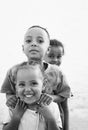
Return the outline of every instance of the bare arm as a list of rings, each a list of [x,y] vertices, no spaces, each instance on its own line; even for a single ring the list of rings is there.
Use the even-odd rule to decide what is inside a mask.
[[[53,114],[49,109],[48,106],[46,106],[42,104],[41,108],[40,106],[38,110],[39,112],[40,114],[41,112],[41,116],[42,114],[45,119],[47,123],[47,130],[60,130],[60,129],[57,125],[55,118]]]
[[[69,111],[68,104],[68,100],[66,99],[65,101],[61,103],[62,109],[63,107],[64,117],[64,126],[63,130],[69,130]]]
[[[50,119],[49,121],[48,119],[48,130],[59,130],[61,129],[57,127],[56,122],[54,119]]]
[[[24,113],[27,108],[26,104],[18,99],[18,101],[14,110],[13,113],[11,120],[8,124],[4,125],[3,130],[18,130],[18,129],[20,122],[21,119]]]
[[[64,101],[65,99],[66,98],[59,95],[51,95],[52,98],[54,102],[59,103]]]
[[[10,122],[10,123],[7,124],[3,126],[3,130],[18,130],[19,125],[20,121],[20,119],[16,120],[18,119],[12,118]]]

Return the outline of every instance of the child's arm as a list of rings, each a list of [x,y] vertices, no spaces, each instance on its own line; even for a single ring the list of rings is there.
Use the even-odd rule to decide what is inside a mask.
[[[38,112],[39,110],[39,114],[40,112],[41,114],[45,119],[47,123],[47,130],[60,130],[60,129],[57,125],[55,118],[53,114],[48,107],[49,106],[45,106],[43,103],[40,108],[39,106]]]
[[[8,124],[4,125],[3,130],[18,130],[19,124],[22,117],[27,108],[27,105],[23,102],[19,100],[21,99],[18,99],[15,109],[14,108],[13,114],[11,120]]]
[[[6,94],[6,100],[7,98],[6,104],[8,107],[14,109],[16,105],[17,101],[17,99],[16,95],[8,94]]]
[[[63,107],[64,117],[64,123],[63,130],[69,130],[69,112],[68,103],[68,99],[65,100],[65,101],[61,103],[62,109]]]
[[[52,98],[54,102],[59,103],[64,101],[65,99],[66,98],[59,95],[50,95]]]
[[[61,81],[61,86],[59,87],[58,88],[57,92],[55,96],[61,97],[59,96],[63,97],[64,100],[61,101],[61,103],[60,100],[55,101],[58,103],[59,103],[59,101],[61,104],[61,108],[62,106],[64,116],[63,123],[63,128],[64,126],[63,130],[69,130],[69,115],[68,102],[68,98],[70,97],[71,91],[69,86],[66,80],[66,77],[63,75],[62,74]],[[58,98],[57,97],[57,99],[58,99]],[[58,105],[59,105],[60,104],[58,104]]]

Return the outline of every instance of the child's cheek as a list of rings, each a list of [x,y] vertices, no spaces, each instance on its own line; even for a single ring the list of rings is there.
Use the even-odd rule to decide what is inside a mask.
[[[20,87],[16,92],[18,97],[22,97],[24,93],[24,89],[20,89]]]
[[[41,96],[42,90],[43,89],[37,88],[32,88],[33,91],[35,96],[37,97],[35,98],[39,98]]]

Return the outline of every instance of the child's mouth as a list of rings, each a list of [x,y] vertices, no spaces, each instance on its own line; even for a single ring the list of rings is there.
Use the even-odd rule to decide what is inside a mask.
[[[28,52],[40,52],[37,50],[31,50]]]
[[[33,96],[35,94],[32,92],[25,92],[24,95],[26,98],[29,98]]]
[[[25,95],[25,97],[29,98],[33,96],[34,95]]]

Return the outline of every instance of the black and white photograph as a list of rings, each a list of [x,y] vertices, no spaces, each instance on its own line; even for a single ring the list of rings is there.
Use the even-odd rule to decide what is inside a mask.
[[[88,72],[88,58],[87,60],[88,52],[88,0],[7,0],[1,0],[0,3],[0,130],[88,130]]]

